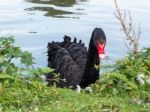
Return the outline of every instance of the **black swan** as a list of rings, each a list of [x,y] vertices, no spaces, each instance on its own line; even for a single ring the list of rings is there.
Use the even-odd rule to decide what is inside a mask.
[[[100,61],[100,58],[104,58],[105,57],[105,53],[106,37],[104,31],[100,28],[95,28],[92,34],[89,45],[89,49],[87,51],[87,49],[84,45],[81,40],[78,43],[76,38],[74,38],[74,41],[71,41],[71,38],[68,36],[64,36],[64,41],[62,42],[54,42],[48,43],[48,67],[54,68],[55,69],[55,73],[57,73],[60,80],[59,81],[53,80],[55,76],[55,74],[48,74],[46,75],[46,79],[50,85],[51,84],[55,83],[58,87],[70,87],[70,86],[74,87],[78,85],[79,86],[82,88],[84,88],[88,86],[90,84],[95,83],[96,80],[99,79],[99,70],[98,70],[93,66],[98,65],[99,65]]]

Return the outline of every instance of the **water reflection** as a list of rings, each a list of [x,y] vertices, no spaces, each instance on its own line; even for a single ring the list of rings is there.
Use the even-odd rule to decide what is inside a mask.
[[[25,0],[25,1],[33,3],[44,4],[50,4],[63,7],[70,7],[81,2],[85,2],[88,0]]]
[[[60,11],[60,9],[56,9],[52,7],[49,7],[45,6],[47,7],[39,6],[41,7],[36,6],[38,7],[33,7],[25,9],[25,10],[30,11],[38,10],[40,11],[44,11],[47,13],[43,16],[47,16],[59,18],[73,18],[77,19],[80,17],[74,17],[68,16],[65,14],[76,14],[78,15],[82,13],[76,13],[69,11],[65,11],[61,9]],[[63,7],[70,7],[74,5],[82,2],[86,2],[88,0],[25,0],[25,1],[33,3],[42,4],[46,4],[58,6]]]
[[[31,11],[37,10],[42,11],[46,11],[45,17],[46,16],[48,16],[60,18],[66,18],[66,17],[62,15],[67,14],[73,14],[73,12],[66,11],[60,10],[55,9],[51,7],[31,7],[33,8],[28,8],[24,10]]]

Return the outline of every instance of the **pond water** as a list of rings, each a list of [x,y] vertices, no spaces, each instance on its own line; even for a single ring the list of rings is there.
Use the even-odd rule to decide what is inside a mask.
[[[23,50],[27,50],[33,53],[33,56],[36,58],[37,66],[47,66],[47,53],[46,55],[47,47],[47,43],[51,41],[62,41],[64,35],[68,35],[73,37],[77,37],[77,39],[82,39],[86,46],[88,46],[89,40],[91,36],[92,30],[96,27],[101,27],[105,31],[107,38],[107,42],[106,53],[112,60],[117,59],[122,57],[126,54],[127,50],[125,46],[123,38],[123,34],[120,30],[120,25],[117,19],[115,18],[114,13],[115,9],[113,0],[0,0],[0,36],[7,36],[14,35],[16,40],[16,45],[20,45]],[[141,48],[150,46],[150,32],[149,34],[150,28],[150,0],[118,0],[119,7],[123,9],[130,10],[132,15],[135,26],[137,28],[139,23],[141,24],[142,34],[140,40],[140,46]]]

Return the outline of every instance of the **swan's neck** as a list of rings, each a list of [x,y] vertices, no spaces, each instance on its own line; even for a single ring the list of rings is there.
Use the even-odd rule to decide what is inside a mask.
[[[95,67],[95,65],[99,65],[100,61],[99,59],[98,52],[93,43],[92,38],[89,45],[87,60],[87,64],[86,64],[83,76],[81,83],[81,87],[83,87],[83,88],[88,86],[89,84],[94,83],[95,83],[96,80],[99,79],[99,69],[98,71]]]
[[[93,40],[91,39],[89,46],[87,60],[87,66],[90,66],[87,68],[92,67],[92,69],[95,65],[99,65],[100,62],[97,49],[96,48],[93,43]]]

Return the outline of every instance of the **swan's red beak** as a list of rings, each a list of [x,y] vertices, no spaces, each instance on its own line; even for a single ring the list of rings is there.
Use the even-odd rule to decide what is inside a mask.
[[[106,54],[105,56],[105,49],[106,43],[105,41],[102,45],[99,41],[98,44],[98,50],[99,58],[103,58],[101,59],[105,58]]]

